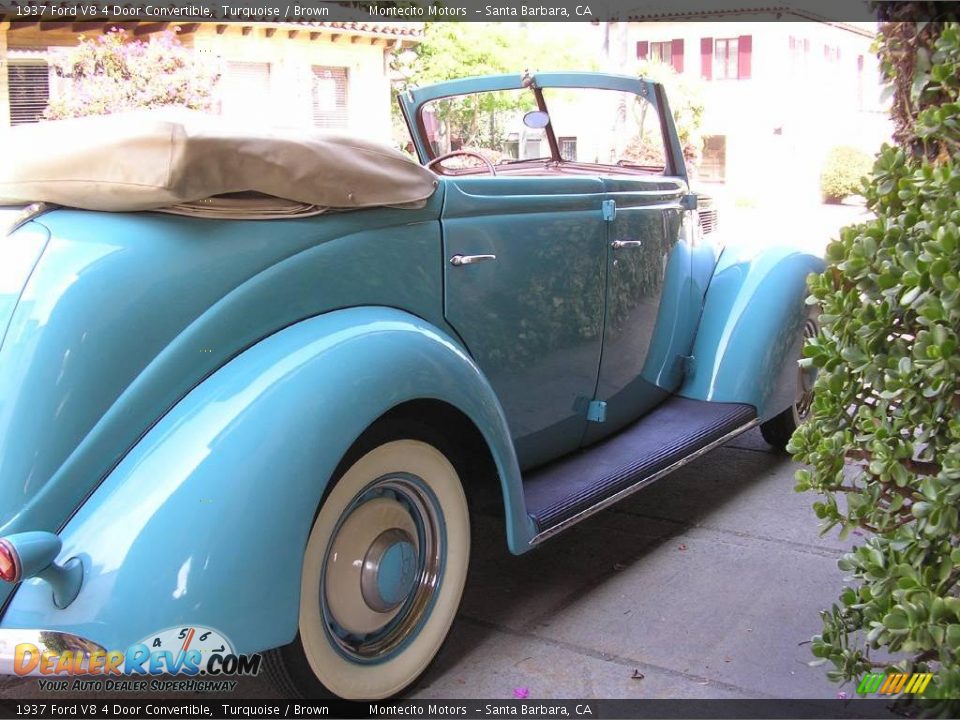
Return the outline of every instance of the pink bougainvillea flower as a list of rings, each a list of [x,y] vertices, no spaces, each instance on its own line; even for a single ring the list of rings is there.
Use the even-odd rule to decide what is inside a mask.
[[[529,697],[529,688],[525,687],[516,687],[513,692],[514,698],[519,699],[525,699]]]

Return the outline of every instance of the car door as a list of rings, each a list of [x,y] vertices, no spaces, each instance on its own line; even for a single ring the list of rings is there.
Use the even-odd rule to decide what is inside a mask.
[[[601,213],[604,185],[597,177],[472,177],[447,180],[442,219],[446,316],[492,384],[507,416],[522,467],[534,466],[577,448],[586,430],[588,405],[595,391],[601,351],[607,257],[607,229]]]
[[[446,175],[442,219],[446,315],[495,388],[506,413],[523,468],[539,464],[610,433],[645,412],[677,386],[677,318],[659,310],[666,283],[686,180],[682,155],[662,88],[639,78],[588,73],[525,74],[456,80],[404,92],[398,97],[419,159]],[[615,250],[610,246],[622,236],[647,239]],[[533,107],[544,116],[539,124],[525,120]],[[662,306],[677,311],[675,302]]]
[[[680,386],[699,313],[699,304],[692,298],[690,245],[680,242],[681,221],[690,203],[683,161],[663,88],[634,80],[621,82],[606,79],[583,88],[547,87],[542,90],[554,134],[565,141],[566,161],[574,168],[586,162],[597,168],[604,187],[604,217],[607,222],[606,307],[600,368],[591,416],[597,420],[587,425],[583,440],[585,445],[611,434],[650,411]]]
[[[604,404],[605,417],[603,423],[589,423],[583,444],[589,444],[620,429],[653,408],[680,386],[684,371],[684,359],[689,351],[699,314],[699,303],[694,302],[690,280],[692,268],[690,244],[681,238],[680,227],[684,211],[681,206],[686,186],[682,180],[662,177],[609,177],[604,179],[608,223],[606,309],[601,363],[595,399]]]

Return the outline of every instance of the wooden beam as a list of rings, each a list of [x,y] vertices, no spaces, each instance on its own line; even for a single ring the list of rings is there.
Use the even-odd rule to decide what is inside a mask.
[[[288,31],[288,38],[290,39],[294,39],[298,36],[300,31],[298,30],[292,30]]]
[[[343,36],[342,34],[338,33],[333,33],[332,35],[331,33],[331,38],[332,42],[336,43],[340,41]]]
[[[253,26],[243,26],[242,31],[241,31],[243,36],[248,36],[251,32],[253,28],[251,27]]]
[[[264,32],[266,37],[269,38],[273,37],[276,31],[276,28],[266,28]]]
[[[13,31],[28,28],[32,26],[38,25],[39,23],[35,21],[10,21],[10,30]]]
[[[224,24],[217,24],[216,27],[216,32],[218,35],[222,35],[227,29],[228,25]]]
[[[74,22],[71,26],[71,31],[75,33],[79,33],[103,31],[108,24],[105,22]]]
[[[162,22],[157,23],[149,23],[139,24],[133,31],[134,36],[140,36],[149,34],[155,32],[160,32],[165,30],[169,27],[170,23]]]
[[[310,35],[310,40],[313,41],[317,40],[318,38],[322,36],[322,32],[310,32],[309,37]]]
[[[40,22],[39,27],[41,31],[50,31],[54,30],[61,29],[68,27],[73,23],[69,22],[60,22],[62,21],[51,22]]]
[[[190,23],[186,24],[179,25],[179,34],[182,35],[191,34],[197,32],[200,26],[200,23]]]

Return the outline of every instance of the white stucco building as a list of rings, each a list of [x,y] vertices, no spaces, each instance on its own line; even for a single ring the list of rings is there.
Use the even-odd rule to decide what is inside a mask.
[[[850,145],[873,155],[892,130],[881,95],[878,61],[871,48],[876,24],[800,20],[791,15],[737,9],[734,4],[727,9],[712,8],[709,19],[673,19],[669,11],[647,16],[640,12],[629,14],[621,40],[628,54],[627,65],[653,57],[673,66],[677,72],[702,79],[706,109],[703,122],[705,141],[701,181],[723,184],[738,198],[766,198],[788,192],[804,200],[818,197],[820,171],[827,153],[835,146]]]

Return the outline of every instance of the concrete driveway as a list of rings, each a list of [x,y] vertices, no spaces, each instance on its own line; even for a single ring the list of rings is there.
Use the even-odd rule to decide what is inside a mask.
[[[512,697],[515,687],[527,687],[533,698],[694,698],[835,697],[837,689],[824,678],[824,668],[810,668],[807,641],[821,628],[817,611],[835,601],[843,577],[836,564],[844,546],[833,538],[818,538],[815,518],[809,506],[814,498],[793,492],[794,463],[765,444],[757,431],[749,432],[525,556],[513,557],[503,548],[501,524],[491,519],[481,523],[471,580],[458,623],[443,653],[414,694],[418,697]]]
[[[810,496],[793,493],[793,462],[769,448],[754,429],[526,555],[517,557],[506,551],[502,521],[482,516],[476,524],[474,561],[460,616],[434,666],[410,694],[418,698],[512,698],[516,688],[528,688],[530,698],[834,698],[838,689],[824,678],[824,668],[810,668],[807,642],[820,628],[818,612],[836,599],[843,579],[836,562],[844,546],[832,537],[819,539]],[[66,697],[40,692],[35,679],[1,678],[0,696],[13,699]],[[243,680],[231,697],[277,698],[265,679]]]

